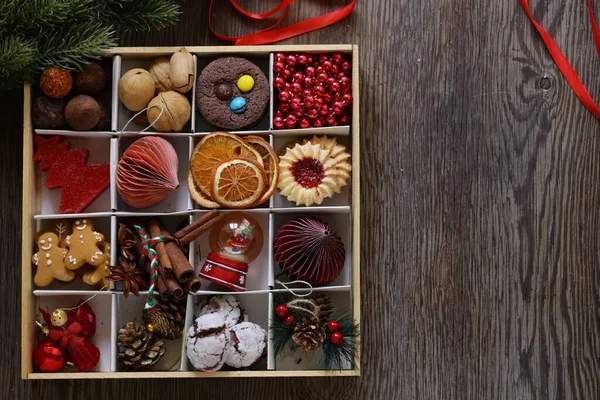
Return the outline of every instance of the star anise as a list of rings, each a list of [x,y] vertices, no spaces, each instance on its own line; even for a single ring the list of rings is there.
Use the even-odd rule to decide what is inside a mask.
[[[111,273],[107,278],[112,281],[117,282],[121,281],[123,284],[123,293],[126,299],[130,292],[138,296],[140,288],[144,289],[149,288],[143,276],[144,272],[142,269],[137,266],[135,262],[128,262],[122,258],[120,258],[120,266],[110,266]]]
[[[146,289],[148,286],[143,276],[145,271],[137,265],[135,251],[134,233],[125,224],[119,223],[118,240],[121,252],[119,259],[120,266],[110,266],[112,274],[107,278],[115,282],[121,281],[123,284],[123,292],[126,299],[131,291],[137,296],[140,288]]]

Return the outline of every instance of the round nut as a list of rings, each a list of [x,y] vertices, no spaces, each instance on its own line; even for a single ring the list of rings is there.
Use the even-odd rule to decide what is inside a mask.
[[[154,79],[148,71],[140,68],[135,68],[125,73],[119,80],[119,88],[118,90],[119,98],[125,107],[131,111],[140,111],[145,108],[154,96],[156,89]]]
[[[155,59],[149,68],[149,72],[152,76],[155,82],[156,89],[160,92],[174,90],[174,87],[171,82],[169,77],[170,69],[170,59],[167,57],[160,57]]]
[[[188,99],[180,93],[173,91],[159,93],[148,105],[147,116],[150,123],[155,121],[153,126],[156,130],[165,132],[172,131],[181,131],[185,125],[189,120],[191,116],[191,105]],[[162,109],[162,115],[160,115]]]

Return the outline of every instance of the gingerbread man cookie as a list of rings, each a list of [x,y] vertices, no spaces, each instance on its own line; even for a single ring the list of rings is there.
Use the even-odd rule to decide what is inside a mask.
[[[100,266],[106,261],[103,253],[99,247],[104,241],[104,236],[100,233],[94,231],[94,225],[92,221],[88,219],[76,219],[72,226],[72,234],[67,236],[65,241],[69,249],[65,257],[65,264],[68,269],[74,270],[79,268],[86,264],[86,263],[96,267]]]
[[[37,239],[38,252],[33,255],[32,260],[33,264],[37,266],[37,271],[33,281],[36,285],[41,287],[49,285],[55,278],[67,282],[74,279],[75,273],[67,269],[64,262],[65,255],[67,254],[67,249],[60,247],[60,241],[57,235],[51,232],[41,233]]]
[[[99,285],[103,287],[108,285],[110,281],[106,277],[111,274],[110,267],[110,243],[106,242],[103,246],[103,254],[105,261],[104,263],[97,267],[91,267],[90,270],[84,273],[82,278],[85,283],[89,285]]]

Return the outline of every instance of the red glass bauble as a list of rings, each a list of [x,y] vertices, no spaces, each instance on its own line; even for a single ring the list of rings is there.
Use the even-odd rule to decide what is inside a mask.
[[[304,77],[304,74],[301,72],[295,72],[292,76],[292,82],[299,82],[303,81]]]
[[[306,55],[307,59],[307,64],[312,64],[314,60],[314,56],[310,54],[308,54]]]
[[[321,85],[316,85],[318,86],[314,86],[313,91],[315,95],[319,96],[323,95],[326,91],[324,87]]]
[[[338,65],[337,64],[333,64],[330,71],[332,74],[336,74],[339,73],[340,69]]]
[[[302,97],[304,98],[308,98],[306,97],[312,96],[312,91],[309,89],[304,89],[302,92]]]
[[[276,76],[273,81],[273,83],[274,87],[280,89],[284,87],[285,85],[285,80],[284,78],[280,76]]]
[[[333,126],[337,126],[338,124],[336,119],[334,115],[332,114],[330,114],[326,116],[325,121],[328,125]]]
[[[282,318],[285,318],[289,313],[288,307],[287,306],[282,304],[277,306],[275,311],[278,316]]]
[[[283,63],[285,60],[285,55],[282,53],[275,53],[274,58],[274,62],[277,63]]]
[[[299,83],[298,82],[294,82],[292,85],[292,89],[291,89],[295,94],[299,95],[301,94],[303,90],[303,86]]]
[[[340,114],[342,111],[344,107],[344,103],[339,101],[334,101],[331,108],[333,112],[337,113],[335,114]]]
[[[348,115],[342,115],[339,120],[339,124],[342,125],[348,125],[349,121],[349,119]]]
[[[341,53],[333,53],[331,58],[334,64],[338,64],[342,63],[343,59],[343,54]]]
[[[327,103],[331,103],[333,100],[333,96],[329,93],[324,93],[322,97],[324,102]]]
[[[310,88],[314,85],[314,81],[312,77],[310,77],[306,76],[303,80],[302,82],[305,88]]]
[[[316,66],[316,74],[318,75],[326,72],[323,68],[322,66],[318,66],[317,68]]]
[[[297,59],[295,55],[291,54],[286,57],[286,61],[287,65],[292,66],[296,65],[297,61]]]
[[[293,129],[295,126],[297,122],[297,118],[295,115],[291,114],[290,114],[286,117],[285,124],[286,128],[291,129]]]
[[[298,122],[298,126],[301,128],[305,129],[310,127],[310,120],[306,117],[301,117]]]
[[[331,334],[330,340],[332,344],[338,345],[342,344],[343,340],[344,339],[342,334],[338,332],[335,332]]]
[[[346,87],[350,86],[350,79],[348,77],[344,76],[344,77],[338,79],[339,83],[340,84],[342,88],[346,88]]]
[[[303,54],[299,54],[296,58],[298,64],[301,65],[306,65],[307,61],[307,56]]]
[[[315,101],[315,100],[314,96],[310,95],[304,97],[304,103],[306,107],[311,107],[314,105]]]
[[[275,62],[273,66],[273,70],[274,72],[279,74],[283,72],[285,70],[285,66],[283,62]]]
[[[329,106],[327,104],[323,104],[320,108],[319,110],[319,114],[323,115],[327,115],[328,114],[330,110],[329,111]]]
[[[290,112],[291,108],[289,104],[289,103],[285,102],[287,103],[281,103],[279,106],[279,111],[283,113],[284,114],[286,114]]]
[[[322,64],[323,69],[326,71],[331,71],[331,69],[333,65],[331,61],[327,60],[325,60]]]
[[[289,80],[292,74],[292,72],[288,67],[281,72],[281,74],[285,80]]]
[[[344,93],[352,94],[352,90],[351,86],[348,86],[342,89],[343,94]]]
[[[308,66],[305,71],[306,76],[312,77],[313,76],[316,74],[316,69],[314,67],[310,66]]]
[[[339,322],[335,320],[332,320],[327,323],[327,327],[330,332],[336,332],[339,330],[340,326]]]
[[[318,117],[319,111],[316,109],[318,108],[310,107],[307,112],[307,116],[311,119],[314,119]]]
[[[301,105],[302,106],[300,106],[294,110],[294,114],[298,117],[300,117],[304,116],[305,112],[305,107]]]
[[[315,100],[315,105],[318,109],[319,108],[324,104],[325,104],[324,99],[321,97],[316,97]]]
[[[347,77],[347,75],[343,72],[339,72],[337,75],[338,81],[339,81],[345,77]]]
[[[342,96],[342,100],[346,105],[350,105],[352,102],[352,95],[348,93],[344,93]]]
[[[344,61],[343,63],[342,61],[341,67],[342,71],[349,71],[351,69],[351,65],[349,61]]]
[[[43,372],[56,372],[63,368],[66,361],[66,355],[65,350],[54,344],[50,339],[45,339],[36,345],[33,351],[33,360],[36,366]]]
[[[295,324],[296,320],[294,316],[292,315],[288,315],[288,316],[284,318],[283,322],[286,327],[291,327]]]
[[[333,82],[330,84],[330,88],[333,93],[335,93],[339,92],[341,88],[339,83],[336,81],[337,82]]]
[[[280,116],[276,116],[273,120],[273,125],[275,129],[283,129],[285,124],[284,119],[284,118]]]
[[[301,106],[302,102],[302,100],[298,97],[292,97],[290,101],[290,106],[292,109],[296,109]]]
[[[313,127],[318,128],[325,126],[323,120],[319,118],[315,118],[312,122],[313,123]]]
[[[322,63],[328,60],[329,60],[329,59],[328,55],[323,53],[324,54],[319,54],[318,59],[320,63]]]
[[[289,101],[290,97],[291,97],[289,91],[284,90],[279,93],[278,97],[280,101],[285,102]]]

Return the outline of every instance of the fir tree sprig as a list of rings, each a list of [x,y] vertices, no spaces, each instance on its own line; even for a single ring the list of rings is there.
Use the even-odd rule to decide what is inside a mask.
[[[80,70],[83,65],[104,55],[106,50],[117,45],[114,25],[121,25],[130,30],[147,30],[164,28],[176,24],[180,11],[179,6],[171,0],[0,0],[0,89],[11,88],[36,79],[45,67],[53,66],[72,71]]]
[[[173,21],[178,19],[180,14],[179,6],[168,0],[147,0],[142,2],[131,0],[97,0],[97,7],[95,12],[97,20],[107,23],[118,24],[122,25],[127,30],[135,30],[148,31],[154,29],[161,29],[173,25]]]

